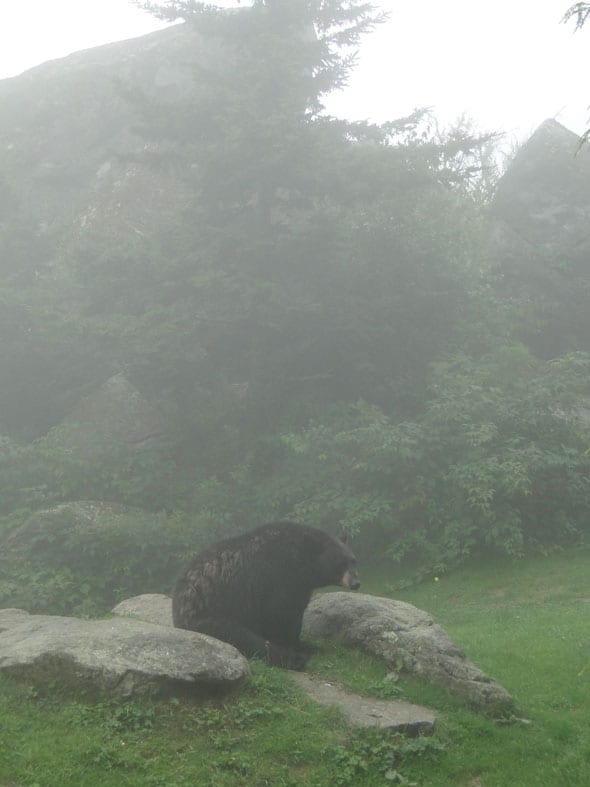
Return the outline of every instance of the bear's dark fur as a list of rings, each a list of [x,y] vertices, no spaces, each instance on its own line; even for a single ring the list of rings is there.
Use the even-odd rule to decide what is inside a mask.
[[[340,540],[318,529],[289,522],[276,522],[261,526],[243,535],[217,542],[192,558],[179,576],[173,596],[173,618],[175,626],[207,634],[232,644],[246,656],[263,658],[270,664],[292,669],[303,669],[311,652],[300,640],[303,613],[315,588],[330,585],[341,585],[353,590],[361,586],[356,577],[356,560],[351,550]]]

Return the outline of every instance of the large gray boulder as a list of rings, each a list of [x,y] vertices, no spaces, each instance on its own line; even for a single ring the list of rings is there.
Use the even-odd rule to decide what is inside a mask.
[[[429,614],[407,603],[365,594],[337,593],[320,594],[312,600],[304,615],[303,632],[309,636],[328,639],[338,638],[396,664],[401,660],[404,669],[435,684],[443,686],[464,697],[479,710],[493,714],[507,713],[513,709],[513,700],[505,689],[470,662]]]
[[[0,672],[26,679],[37,685],[46,685],[52,682],[92,696],[106,696],[124,699],[137,695],[149,694],[158,696],[185,695],[198,697],[233,692],[248,680],[250,672],[247,660],[232,646],[205,635],[129,619],[118,618],[110,620],[90,621],[67,617],[30,615],[22,610],[0,610]]]

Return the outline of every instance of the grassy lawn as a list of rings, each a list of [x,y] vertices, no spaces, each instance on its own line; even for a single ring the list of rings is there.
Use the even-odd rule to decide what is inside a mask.
[[[41,695],[25,684],[0,678],[0,787],[96,787],[100,785],[216,786],[363,785],[412,784],[439,787],[585,787],[590,784],[590,551],[579,550],[521,562],[472,565],[456,573],[402,592],[390,590],[395,577],[379,572],[364,572],[363,591],[404,599],[432,613],[474,662],[506,687],[516,699],[522,720],[507,724],[479,716],[445,692],[405,678],[400,681],[404,697],[434,707],[440,716],[435,737],[412,742],[376,733],[352,733],[337,713],[314,706],[292,685],[287,674],[255,663],[252,687],[231,703],[196,705],[182,701],[90,704],[51,688]],[[365,655],[332,645],[326,646],[311,660],[310,671],[332,677],[361,693],[382,695],[388,687],[387,666]]]

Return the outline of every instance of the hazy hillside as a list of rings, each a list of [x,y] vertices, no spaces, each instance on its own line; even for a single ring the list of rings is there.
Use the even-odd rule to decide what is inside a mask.
[[[7,261],[13,244],[17,244],[15,224],[43,239],[39,244],[40,267],[47,265],[47,250],[52,258],[81,233],[97,226],[105,233],[114,221],[137,231],[175,197],[176,184],[152,178],[137,161],[147,145],[137,128],[140,121],[138,103],[151,99],[170,103],[170,112],[193,85],[195,65],[204,62],[213,66],[220,54],[217,42],[204,39],[184,25],[132,40],[99,47],[44,64],[20,76],[0,82],[0,169],[3,179],[2,259]]]
[[[186,25],[66,57],[0,83],[0,434],[0,487],[4,515],[85,498],[178,512],[241,529],[265,519],[288,516],[358,534],[362,548],[410,558],[419,566],[452,566],[474,551],[498,550],[516,554],[537,543],[574,543],[583,536],[590,497],[584,399],[588,394],[590,157],[566,128],[548,120],[517,153],[508,171],[499,178],[493,138],[463,125],[441,132],[424,111],[380,126],[334,120],[321,114],[322,97],[340,85],[352,67],[343,43],[364,31],[362,22],[317,26],[318,36],[303,35],[314,19],[268,14],[262,6],[235,14],[198,13]]]

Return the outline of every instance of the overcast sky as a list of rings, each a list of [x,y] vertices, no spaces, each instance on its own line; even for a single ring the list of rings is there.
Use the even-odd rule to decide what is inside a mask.
[[[559,24],[570,0],[383,0],[375,3],[391,13],[389,21],[364,41],[359,54],[359,63],[348,88],[330,99],[329,112],[353,119],[388,120],[408,114],[415,106],[431,106],[444,125],[452,122],[464,113],[472,118],[481,130],[499,130],[522,140],[546,117],[554,117],[578,133],[588,125],[590,96],[590,26],[574,35],[573,24]],[[163,25],[125,0],[0,0],[0,78],[10,77],[40,63],[82,49],[144,34]],[[230,0],[217,5],[238,5]]]

